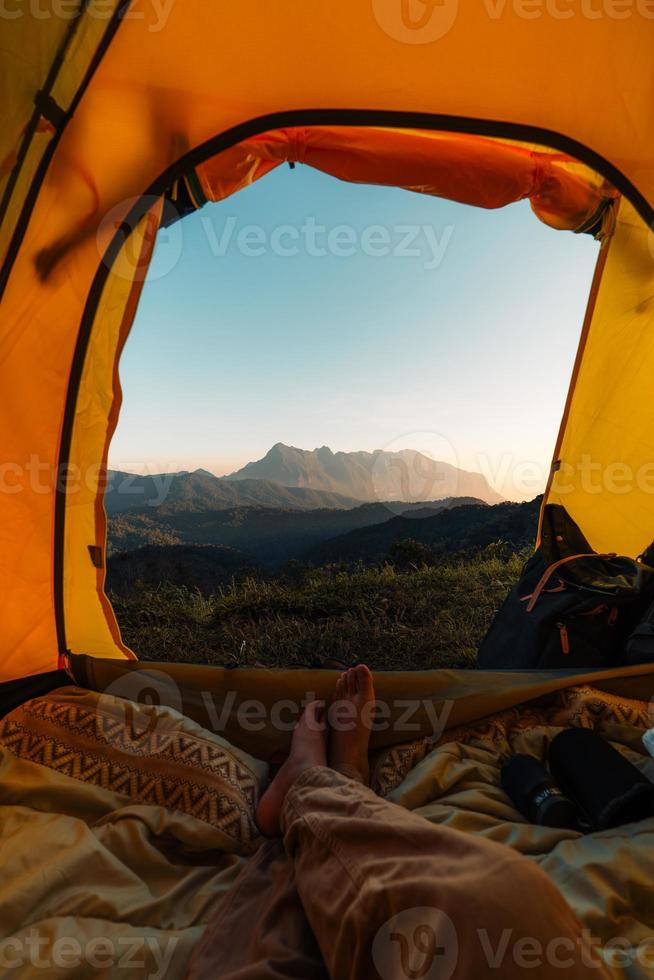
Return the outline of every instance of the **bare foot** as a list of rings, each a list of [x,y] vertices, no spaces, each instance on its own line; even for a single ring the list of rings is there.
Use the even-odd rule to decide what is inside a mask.
[[[257,807],[255,819],[260,832],[267,837],[282,837],[280,822],[281,812],[287,792],[298,777],[307,769],[317,766],[326,766],[326,726],[324,718],[324,702],[315,701],[308,704],[293,734],[290,754],[263,795]]]
[[[369,781],[368,753],[372,715],[371,702],[375,701],[375,695],[372,675],[367,666],[360,665],[343,673],[337,683],[330,713],[332,721],[329,744],[329,763],[330,767],[347,775],[357,776],[367,785]]]

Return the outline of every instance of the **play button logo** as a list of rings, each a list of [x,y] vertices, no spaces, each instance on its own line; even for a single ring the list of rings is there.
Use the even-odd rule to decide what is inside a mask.
[[[395,40],[408,44],[429,44],[441,39],[453,28],[458,12],[458,0],[372,0],[374,15],[382,30]]]
[[[373,962],[381,980],[449,980],[456,968],[458,959],[458,938],[454,924],[446,913],[431,907],[419,907],[402,911],[386,922],[377,933],[373,942],[372,951]]]

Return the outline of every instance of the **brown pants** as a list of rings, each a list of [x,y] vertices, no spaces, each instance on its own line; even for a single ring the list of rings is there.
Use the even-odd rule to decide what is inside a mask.
[[[194,955],[189,976],[195,980],[315,980],[430,980],[545,977],[605,980],[607,975],[599,957],[583,941],[581,926],[557,889],[534,863],[505,846],[430,823],[423,818],[376,796],[372,791],[328,768],[306,770],[288,793],[283,814],[284,842],[267,842],[249,862],[235,886],[217,908]]]

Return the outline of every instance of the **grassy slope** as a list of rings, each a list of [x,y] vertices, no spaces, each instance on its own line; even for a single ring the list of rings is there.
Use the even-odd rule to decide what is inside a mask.
[[[474,666],[477,648],[497,608],[516,579],[527,553],[506,555],[503,547],[492,545],[478,556],[403,571],[390,566],[346,570],[331,568],[299,571],[297,582],[249,578],[207,597],[181,587],[166,585],[155,587],[138,586],[127,596],[111,596],[125,640],[143,659],[206,663],[295,667],[332,659],[348,662],[363,659],[376,669],[421,669]]]

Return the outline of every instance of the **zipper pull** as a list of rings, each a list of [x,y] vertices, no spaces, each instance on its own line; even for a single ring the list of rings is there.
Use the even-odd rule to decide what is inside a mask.
[[[556,624],[560,633],[560,639],[562,652],[566,656],[570,654],[570,647],[568,630],[565,623],[560,622]]]

